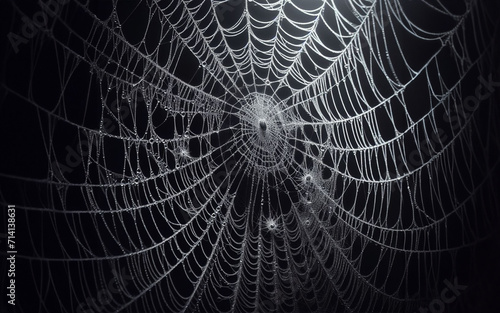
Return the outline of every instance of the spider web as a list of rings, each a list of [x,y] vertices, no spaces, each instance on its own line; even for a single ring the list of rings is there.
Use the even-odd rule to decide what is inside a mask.
[[[494,105],[498,75],[493,59],[498,26],[495,5],[474,1],[270,1],[266,0],[196,1],[60,1],[33,38],[13,46],[17,52],[4,59],[3,111],[22,118],[8,126],[13,139],[4,139],[5,152],[14,142],[27,141],[15,154],[21,168],[1,167],[3,204],[16,204],[20,226],[18,263],[26,266],[26,291],[39,297],[40,304],[23,304],[26,312],[412,312],[436,298],[443,286],[443,279],[473,282],[478,270],[474,249],[498,227],[498,198],[495,187],[498,159],[498,107]],[[9,8],[17,18],[7,29],[21,35],[23,18],[48,9],[9,2]]]

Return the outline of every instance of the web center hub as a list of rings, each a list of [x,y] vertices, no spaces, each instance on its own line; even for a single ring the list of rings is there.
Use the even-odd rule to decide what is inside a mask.
[[[289,154],[289,147],[283,127],[284,122],[283,115],[277,103],[270,96],[263,94],[252,94],[241,100],[240,105],[239,118],[242,134],[240,147],[249,165],[262,173],[267,172],[273,172],[284,167],[287,158]]]

